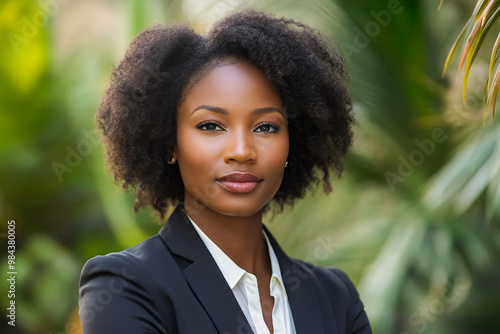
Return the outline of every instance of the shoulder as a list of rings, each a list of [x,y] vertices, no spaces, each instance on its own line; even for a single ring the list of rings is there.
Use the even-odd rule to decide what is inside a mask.
[[[173,279],[178,268],[167,246],[163,240],[159,235],[155,235],[132,247],[121,251],[93,257],[86,262],[82,270],[80,278],[80,296],[84,295],[88,291],[106,288],[109,292],[109,286],[113,285],[153,292],[161,288],[165,289],[169,286],[160,283],[165,282],[165,278]]]
[[[105,255],[99,255],[92,258],[87,261],[82,270],[82,276],[102,270],[118,275],[125,276],[132,271],[140,273],[146,268],[158,260],[158,255],[167,255],[168,253],[166,246],[159,236],[156,235],[132,247],[119,252],[110,253]],[[156,253],[156,258],[152,255]]]
[[[316,281],[320,288],[326,290],[332,290],[348,298],[352,296],[349,296],[354,293],[358,295],[355,287],[351,280],[345,272],[338,268],[334,267],[324,267],[316,265],[297,259],[291,258],[292,263],[293,263],[291,271],[293,273],[297,276],[301,275],[299,272],[302,272],[302,277],[304,280],[310,278]]]
[[[347,274],[339,268],[333,267],[324,267],[312,264],[296,259],[292,259],[292,274],[287,278],[294,277],[306,280],[311,280],[318,294],[322,298],[326,298],[327,303],[333,309],[336,316],[345,319],[346,333],[352,333],[367,334],[371,333],[370,325],[357,289]]]
[[[80,315],[83,333],[101,333],[118,332],[122,333],[143,332],[161,332],[164,328],[161,319],[161,314],[171,314],[171,303],[166,297],[159,300],[160,291],[174,288],[166,284],[162,284],[168,273],[173,271],[174,266],[157,266],[158,262],[169,263],[170,253],[162,239],[157,234],[135,246],[122,251],[92,258],[83,267],[80,279],[79,296]],[[116,319],[128,319],[120,322],[113,321]],[[142,319],[136,322],[132,319]]]

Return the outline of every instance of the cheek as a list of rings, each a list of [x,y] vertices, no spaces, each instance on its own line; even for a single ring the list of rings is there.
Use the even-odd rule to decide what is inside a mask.
[[[283,174],[283,168],[288,156],[289,150],[289,144],[288,133],[285,133],[274,141],[272,144],[263,145],[261,152],[261,159],[265,161],[270,173]]]
[[[207,167],[210,166],[217,155],[216,148],[203,138],[192,131],[182,130],[178,132],[177,139],[177,157],[181,174],[185,183],[186,183],[187,179],[196,179],[211,174]]]
[[[260,158],[264,163],[263,167],[265,168],[266,172],[265,178],[267,178],[267,185],[266,189],[263,189],[264,193],[262,193],[262,200],[266,203],[272,200],[282,183],[285,170],[284,166],[288,156],[289,150],[289,145],[288,134],[271,143],[264,147]]]
[[[289,138],[288,133],[287,131],[283,131],[279,138],[275,141],[274,145],[270,146],[268,152],[269,150],[269,154],[273,155],[275,163],[281,164],[282,161],[284,165],[284,163],[285,162],[288,156],[289,150]]]

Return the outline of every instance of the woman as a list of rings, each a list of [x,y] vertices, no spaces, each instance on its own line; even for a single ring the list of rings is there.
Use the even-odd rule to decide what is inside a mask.
[[[339,333],[371,333],[369,323],[355,288],[347,276],[337,268],[323,268],[287,257],[262,223],[262,213],[272,205],[278,211],[305,195],[308,189],[321,182],[326,192],[330,191],[329,170],[341,173],[343,157],[351,143],[353,118],[350,97],[345,84],[347,77],[342,59],[314,30],[297,22],[254,11],[245,11],[230,16],[217,23],[207,35],[200,35],[183,25],[153,27],[140,33],[131,44],[124,58],[113,72],[111,82],[99,107],[96,118],[108,151],[107,159],[115,180],[136,187],[137,198],[134,209],[151,204],[163,217],[169,206],[177,206],[158,234],[127,250],[93,258],[83,268],[80,285],[80,314],[83,333]]]

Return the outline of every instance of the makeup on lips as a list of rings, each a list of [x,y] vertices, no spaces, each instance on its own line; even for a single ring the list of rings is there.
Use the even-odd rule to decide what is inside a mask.
[[[225,175],[217,180],[224,188],[231,192],[238,193],[246,193],[250,192],[255,189],[255,188],[262,179],[261,179],[250,173],[244,173],[236,172]]]

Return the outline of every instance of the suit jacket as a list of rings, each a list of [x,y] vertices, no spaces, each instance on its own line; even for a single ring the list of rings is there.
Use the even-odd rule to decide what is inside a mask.
[[[127,250],[90,259],[83,268],[80,283],[80,317],[83,334],[140,334],[145,333],[216,334],[242,334],[253,333],[230,288],[208,250],[180,206],[178,205],[158,234]],[[278,259],[295,324],[297,334],[343,334],[347,333],[368,334],[371,330],[363,305],[354,286],[345,273],[338,269],[315,266],[286,256],[268,230],[264,228]]]

